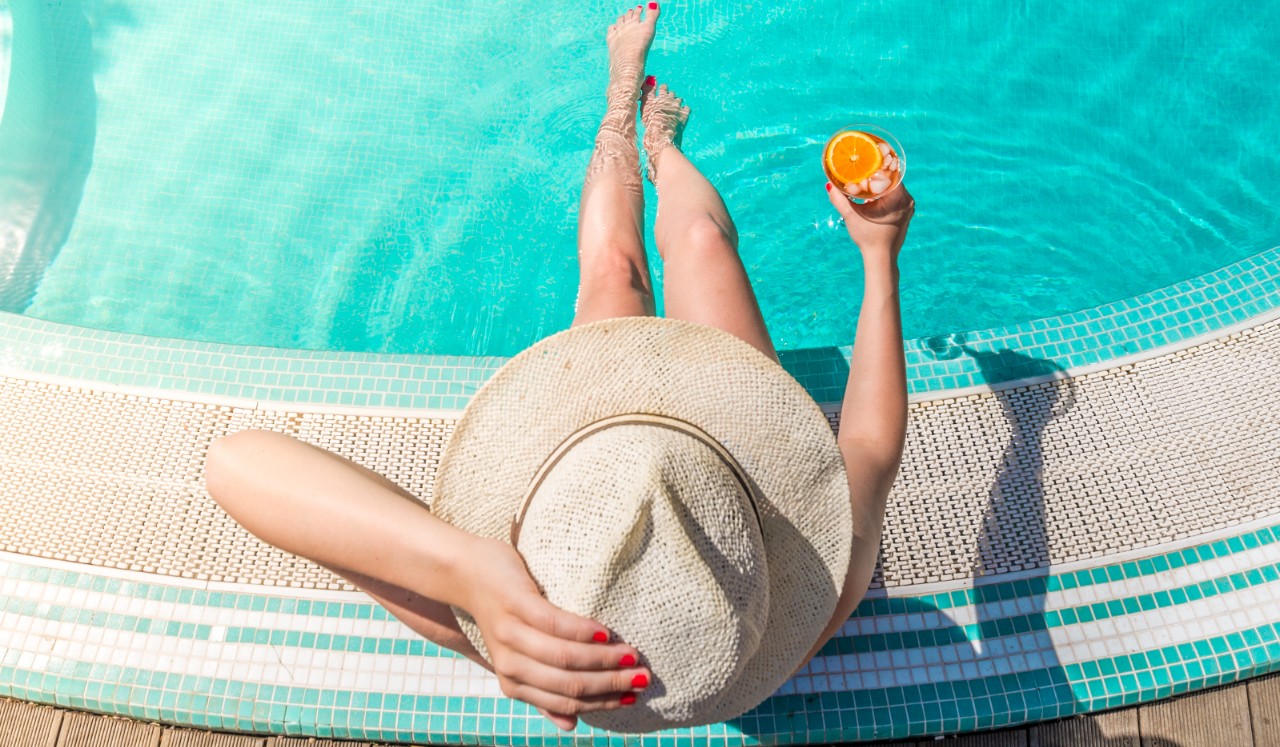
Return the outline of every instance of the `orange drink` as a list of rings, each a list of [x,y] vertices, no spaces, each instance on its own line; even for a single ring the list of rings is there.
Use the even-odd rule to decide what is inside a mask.
[[[890,133],[873,125],[856,125],[839,130],[826,144],[823,155],[823,167],[829,182],[848,196],[858,201],[868,202],[888,194],[901,183],[906,168],[901,146]]]

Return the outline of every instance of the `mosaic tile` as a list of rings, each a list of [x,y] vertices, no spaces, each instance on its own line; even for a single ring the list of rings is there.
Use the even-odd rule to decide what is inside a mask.
[[[1280,624],[1273,618],[1280,575],[1276,495],[1280,416],[1272,372],[1280,357],[1280,249],[1149,295],[1049,320],[907,343],[911,391],[918,396],[910,407],[908,447],[890,502],[872,589],[837,638],[765,704],[731,723],[626,740],[645,745],[781,743],[903,737],[1024,723],[1168,696],[1280,669]],[[493,679],[470,662],[416,637],[376,605],[322,569],[261,544],[222,513],[202,490],[203,454],[214,437],[246,428],[273,429],[331,449],[386,475],[429,504],[437,461],[459,411],[502,359],[338,354],[231,347],[113,335],[0,314],[0,517],[0,694],[66,706],[223,729],[381,740],[495,741],[494,735],[549,744],[619,744],[615,736],[589,732],[566,738],[523,705],[501,698]],[[851,349],[788,351],[786,365],[821,401],[838,401]],[[948,390],[1049,375],[1061,378],[978,392]],[[1188,339],[1245,323],[1249,325],[1187,346]],[[1080,369],[1119,358],[1125,362],[1092,372]]]
[[[546,744],[617,744],[617,736],[581,728],[574,736],[558,734],[524,705],[500,697],[493,679],[466,660],[408,646],[417,637],[394,621],[377,623],[389,645],[360,648],[337,659],[302,656],[325,632],[345,623],[339,612],[359,596],[348,592],[318,592],[309,605],[253,584],[198,597],[199,588],[175,587],[163,580],[134,581],[132,577],[114,580],[162,589],[159,599],[179,599],[147,630],[106,643],[92,635],[109,621],[102,613],[138,616],[152,594],[144,589],[132,597],[94,591],[76,597],[70,626],[43,612],[0,610],[0,694],[69,707],[83,707],[182,724],[363,739],[421,741],[472,736],[480,743],[495,743],[495,734],[546,739]],[[728,723],[627,739],[626,744],[683,744],[693,740],[731,745],[801,741],[900,738],[1024,723],[1158,698],[1280,669],[1280,624],[1266,619],[1278,592],[1274,581],[1247,587],[1233,581],[1231,558],[1254,552],[1247,564],[1274,567],[1280,558],[1274,543],[1248,548],[1242,538],[1258,531],[1188,547],[1187,566],[1220,598],[1178,602],[1174,619],[1114,605],[1109,610],[1130,620],[1129,630],[1104,632],[1096,620],[1057,625],[1021,624],[988,601],[957,610],[920,628],[936,639],[891,638],[871,656],[825,652],[758,708]],[[10,554],[0,566],[0,596],[33,601],[57,596],[58,589],[88,590],[108,579],[100,569],[68,570]],[[238,608],[241,595],[277,603],[247,606],[279,609],[280,634],[253,640],[205,640],[189,621],[212,609]],[[1067,608],[1086,587],[1054,583],[1061,591],[1042,597],[1045,614]],[[955,619],[982,619],[979,634],[953,635]],[[1177,567],[1158,571],[1151,565],[1154,584],[1167,588]],[[929,596],[897,598],[918,612],[933,605]],[[1090,568],[1110,584],[1119,562]],[[1035,599],[1040,586],[1010,587]],[[868,636],[844,633],[837,641],[863,642]],[[1066,635],[1070,628],[1084,629],[1082,637]],[[872,614],[860,607],[859,620]]]
[[[1276,510],[1267,487],[1280,478],[1272,453],[1280,443],[1280,420],[1268,373],[1280,355],[1280,319],[1190,349],[1069,379],[910,405],[906,452],[887,507],[881,561],[871,585],[878,588],[1023,572],[1179,539],[1252,521]],[[309,563],[267,547],[239,528],[203,492],[203,454],[219,435],[249,428],[276,430],[335,451],[375,470],[430,504],[437,462],[455,422],[447,417],[295,411],[286,406],[212,404],[11,378],[0,380],[0,477],[9,488],[0,525],[0,549],[198,579],[240,579],[342,589],[342,582]],[[119,520],[99,523],[65,495],[81,496]],[[1234,382],[1203,392],[1188,391],[1187,381]],[[152,530],[157,522],[175,529],[166,535]]]
[[[39,374],[124,387],[156,389],[253,401],[293,402],[319,405],[460,411],[483,382],[508,359],[495,357],[375,355],[197,343],[77,328],[0,312],[0,372]],[[961,332],[904,341],[909,392],[915,397],[1053,375],[1186,342],[1280,309],[1280,246],[1216,271],[1131,299],[1052,318],[1032,320],[1013,326]],[[852,345],[781,352],[782,363],[820,403],[837,403],[842,400]]]

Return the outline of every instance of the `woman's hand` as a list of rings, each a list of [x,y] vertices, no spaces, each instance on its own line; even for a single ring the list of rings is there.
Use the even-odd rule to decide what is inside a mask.
[[[862,252],[864,260],[887,255],[887,259],[895,263],[906,236],[908,226],[914,213],[914,200],[904,186],[900,185],[884,197],[861,205],[854,204],[839,190],[828,182],[826,186],[830,201],[843,218],[850,236]]]
[[[467,598],[463,606],[477,622],[504,695],[532,704],[561,729],[573,730],[579,713],[622,707],[635,701],[635,691],[647,686],[652,672],[637,664],[640,654],[630,645],[610,641],[610,634],[599,624],[556,607],[543,598],[517,550],[503,541],[479,539],[479,551],[470,558]]]

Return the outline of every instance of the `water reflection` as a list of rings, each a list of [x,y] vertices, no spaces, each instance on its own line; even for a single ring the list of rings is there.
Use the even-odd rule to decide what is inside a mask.
[[[93,156],[96,133],[97,98],[93,79],[94,62],[91,25],[80,0],[10,0],[9,8],[13,31],[7,97],[0,125],[0,309],[20,313],[30,304],[44,272],[66,241],[79,208]]]

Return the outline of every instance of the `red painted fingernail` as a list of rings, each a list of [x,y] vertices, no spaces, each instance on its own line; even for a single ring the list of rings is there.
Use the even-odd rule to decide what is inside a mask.
[[[829,192],[833,188],[832,184],[828,182],[826,185],[825,189]]]
[[[620,701],[622,705],[630,705],[634,703],[637,699],[635,694],[627,693],[621,696]]]
[[[636,658],[630,654],[626,654],[621,658],[620,662],[620,666],[624,667],[628,667],[636,665]]]
[[[634,676],[631,683],[633,688],[645,688],[650,683],[646,674],[641,673]]]
[[[651,10],[655,10],[659,7],[657,2],[650,2],[649,5],[649,9]]]
[[[656,84],[656,79],[654,75],[650,75],[645,78],[644,85],[647,86],[652,86]]]
[[[594,641],[603,643],[609,640],[608,634],[602,631],[598,631],[592,635]]]

